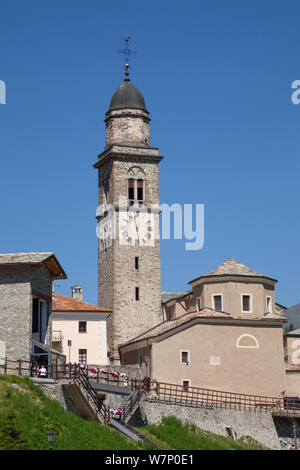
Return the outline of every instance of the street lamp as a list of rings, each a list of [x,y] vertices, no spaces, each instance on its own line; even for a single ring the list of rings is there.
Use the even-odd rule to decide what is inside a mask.
[[[55,430],[51,429],[47,432],[47,439],[50,445],[50,449],[52,450],[53,448],[53,444],[56,440],[56,436],[57,434]]]

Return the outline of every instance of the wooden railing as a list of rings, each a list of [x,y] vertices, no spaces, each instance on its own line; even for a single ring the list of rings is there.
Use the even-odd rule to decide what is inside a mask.
[[[277,414],[287,414],[287,411],[295,414],[300,413],[300,404],[299,400],[288,400],[284,397],[280,398],[237,393],[220,391],[189,386],[187,387],[180,385],[152,381],[150,387],[150,393],[149,397],[159,400],[174,404],[190,406],[198,406],[239,410],[271,411]]]
[[[300,416],[300,400],[286,397],[272,397],[228,392],[189,386],[187,387],[181,385],[152,381],[148,377],[141,380],[134,378],[130,379],[118,377],[112,377],[109,371],[104,374],[99,371],[95,374],[77,364],[69,365],[55,363],[47,367],[48,377],[55,379],[67,378],[73,380],[80,369],[80,376],[82,381],[86,380],[88,383],[87,387],[92,387],[93,382],[111,384],[122,387],[126,386],[135,392],[142,390],[147,392],[147,398],[154,399],[174,404],[200,407],[204,407],[224,408],[238,410],[272,411],[273,414],[284,416]],[[33,362],[22,360],[10,360],[6,359],[4,364],[0,364],[0,371],[5,374],[36,376],[37,372],[38,364]],[[132,410],[135,405],[133,396],[131,403],[128,403],[126,414]]]
[[[17,360],[8,360],[6,357],[3,364],[0,364],[0,371],[4,374],[12,374],[20,376],[25,375],[34,377],[38,377],[38,371],[40,366],[41,365],[34,361],[29,361],[21,359]],[[67,377],[68,373],[68,369],[66,364],[59,364],[58,360],[46,367],[47,373],[47,378],[51,378],[55,380]]]

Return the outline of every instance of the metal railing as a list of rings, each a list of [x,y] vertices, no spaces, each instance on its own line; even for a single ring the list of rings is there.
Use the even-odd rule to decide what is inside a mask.
[[[89,401],[100,420],[104,425],[109,424],[110,420],[110,410],[103,402],[99,395],[94,389],[91,384],[88,376],[83,368],[77,365],[72,372],[71,378],[83,391],[86,398]]]

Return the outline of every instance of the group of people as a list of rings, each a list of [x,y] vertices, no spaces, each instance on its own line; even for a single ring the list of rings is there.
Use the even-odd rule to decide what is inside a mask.
[[[47,378],[48,374],[46,367],[43,365],[39,366],[33,366],[32,373],[33,376],[36,376],[40,378]]]

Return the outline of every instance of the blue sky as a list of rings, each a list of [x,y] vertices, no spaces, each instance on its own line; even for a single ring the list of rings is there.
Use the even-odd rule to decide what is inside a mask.
[[[205,203],[205,245],[201,251],[186,251],[184,241],[161,241],[162,285],[163,290],[186,290],[188,281],[214,268],[231,256],[260,272],[278,279],[277,301],[287,306],[300,302],[299,183],[300,106],[291,103],[291,83],[300,78],[299,55],[300,32],[299,23],[300,6],[298,1],[209,1],[161,2],[121,1],[105,2],[90,0],[14,1],[2,0],[0,14],[0,78],[7,84],[7,105],[0,105],[1,211],[0,252],[37,251],[54,251],[68,274],[68,280],[57,282],[57,291],[69,295],[72,283],[83,283],[85,300],[97,302],[97,241],[95,233],[95,217],[97,202],[97,173],[92,166],[105,144],[104,116],[113,93],[122,81],[122,57],[115,52],[122,47],[122,37],[132,35],[132,48],[138,51],[132,62],[132,81],[142,92],[151,115],[151,142],[165,158],[160,165],[160,200],[166,203]]]

